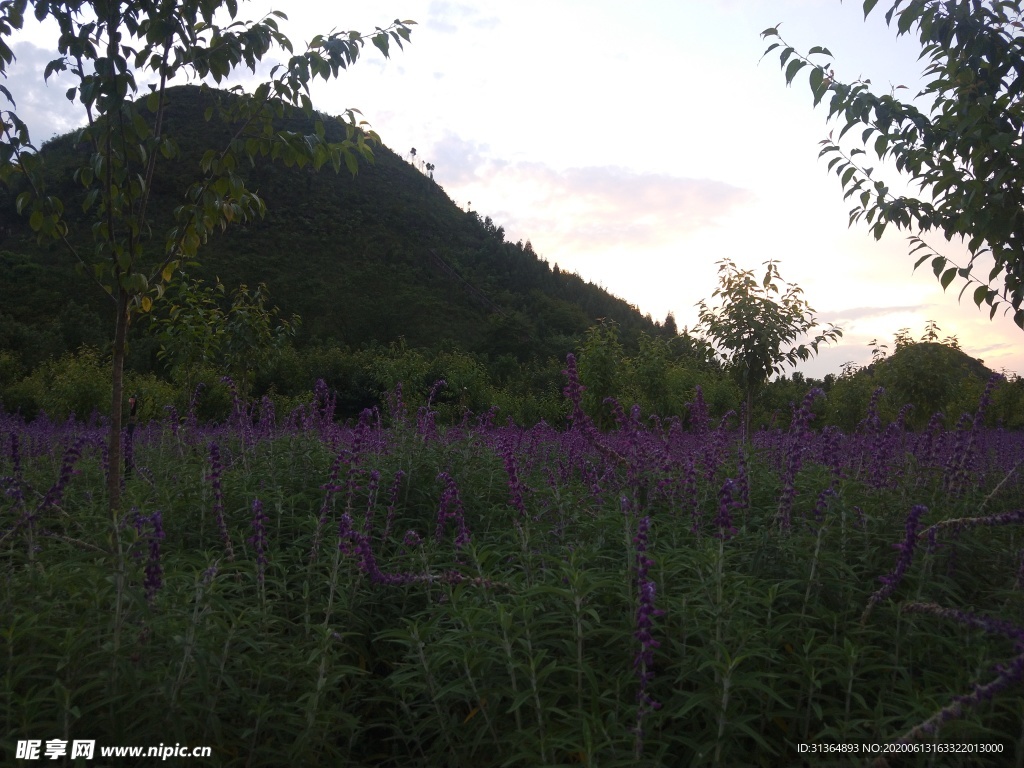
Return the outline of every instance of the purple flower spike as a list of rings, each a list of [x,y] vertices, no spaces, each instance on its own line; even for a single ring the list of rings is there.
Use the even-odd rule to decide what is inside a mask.
[[[917,540],[917,531],[922,517],[928,510],[924,505],[915,505],[908,515],[905,528],[906,534],[904,539],[901,543],[894,546],[900,553],[894,568],[890,573],[880,578],[883,586],[871,596],[862,616],[862,623],[865,622],[873,606],[890,596],[898,586],[912,561]]]
[[[569,418],[574,426],[585,424],[586,418],[581,406],[582,396],[586,388],[580,382],[575,354],[569,353],[566,358],[566,369],[561,372],[567,377],[567,383],[563,390],[563,394],[573,407]]]
[[[634,637],[640,642],[633,664],[638,679],[637,710],[635,729],[635,758],[639,759],[643,749],[643,719],[649,712],[659,709],[661,705],[648,693],[648,687],[653,678],[654,652],[661,645],[653,636],[654,619],[665,612],[655,608],[656,582],[648,576],[654,561],[648,554],[648,539],[651,522],[649,515],[640,520],[633,542],[636,549],[636,573],[638,597]]]
[[[445,489],[442,493],[439,506],[435,535],[435,539],[441,541],[446,523],[449,519],[453,521],[457,527],[458,531],[455,541],[455,546],[458,551],[470,542],[470,534],[465,522],[464,511],[458,488],[453,478],[446,472],[442,472],[436,478],[445,482]]]
[[[527,514],[524,498],[523,488],[518,471],[518,465],[512,443],[508,442],[503,447],[502,453],[505,470],[508,475],[509,503],[511,507],[517,511],[520,518],[525,518]]]
[[[234,557],[233,547],[224,517],[224,506],[221,479],[222,468],[219,448],[216,442],[210,442],[209,450],[211,469],[209,477],[213,495],[213,509],[218,530],[224,546],[228,561],[232,561]]]
[[[719,493],[719,504],[718,513],[714,522],[717,532],[713,534],[716,538],[727,540],[737,533],[732,521],[731,511],[736,505],[733,499],[733,494],[735,483],[733,479],[729,478],[724,483]]]
[[[253,534],[248,540],[256,552],[257,574],[258,583],[262,587],[265,581],[265,572],[267,564],[267,550],[266,523],[270,520],[263,511],[263,505],[259,498],[253,500],[252,509],[253,513],[252,524]]]
[[[387,515],[385,523],[385,527],[382,538],[386,540],[389,536],[395,519],[397,502],[402,480],[406,474],[400,469],[395,472],[394,478],[389,493],[389,502],[387,510]]]
[[[160,511],[154,511],[148,518],[152,526],[152,532],[149,538],[149,556],[145,570],[144,588],[147,600],[152,602],[162,585],[162,569],[160,559],[161,551],[160,542],[165,536],[162,526],[162,517]]]

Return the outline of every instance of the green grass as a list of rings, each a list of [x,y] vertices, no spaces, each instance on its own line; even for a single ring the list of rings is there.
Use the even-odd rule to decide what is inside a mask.
[[[1005,476],[1001,457],[986,452],[973,484],[958,495],[943,490],[941,472],[894,457],[889,482],[875,488],[847,454],[842,477],[809,458],[798,474],[790,528],[778,525],[781,453],[764,441],[749,461],[750,505],[732,508],[735,536],[717,538],[718,495],[726,477],[737,478],[736,447],[729,433],[724,462],[710,479],[703,474],[707,445],[683,433],[616,432],[605,435],[481,428],[430,433],[407,425],[252,435],[252,428],[192,429],[155,424],[136,434],[136,470],[126,482],[125,514],[113,525],[105,508],[99,443],[87,443],[61,498],[25,522],[58,478],[64,453],[84,427],[4,424],[0,472],[8,492],[0,503],[0,651],[0,751],[12,759],[18,739],[95,739],[98,745],[209,745],[214,756],[179,764],[226,766],[335,765],[410,766],[861,765],[865,756],[801,755],[797,744],[888,744],[999,674],[997,667],[1021,656],[1020,640],[905,608],[908,603],[931,603],[1020,623],[1020,524],[943,529],[933,552],[923,540],[895,592],[864,614],[881,576],[894,569],[910,507],[928,505],[923,523],[1019,510],[1020,478],[1014,474],[982,505]],[[1022,763],[1020,680],[915,744],[998,744],[996,764]],[[656,587],[650,696],[661,706],[638,713],[637,528],[643,516],[651,520],[649,577]],[[455,481],[471,542],[457,550],[455,518],[436,536],[443,471]],[[219,533],[210,478],[209,442],[223,451],[223,508],[235,559],[229,559]],[[158,542],[163,584],[147,599],[153,524],[132,522],[159,511],[165,537]],[[266,575],[261,585],[253,542],[252,504],[258,497],[268,518]],[[507,457],[513,456],[523,488],[524,512],[510,500]],[[979,765],[979,755],[943,755],[912,764]],[[828,486],[835,491],[820,523],[813,520],[817,496]],[[376,577],[359,549],[364,532],[380,572]],[[684,483],[691,458],[699,471],[693,497]],[[17,433],[21,467],[16,474],[10,447]],[[333,490],[324,491],[339,455]],[[841,444],[852,452],[860,435]]]

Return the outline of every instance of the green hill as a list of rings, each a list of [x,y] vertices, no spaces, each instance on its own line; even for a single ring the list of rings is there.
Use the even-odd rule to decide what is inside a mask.
[[[285,167],[268,161],[243,173],[267,202],[266,218],[231,228],[205,245],[191,276],[208,280],[218,277],[228,287],[263,282],[285,317],[297,312],[303,320],[297,343],[325,342],[354,348],[403,340],[410,346],[434,349],[452,346],[493,359],[505,355],[521,361],[563,356],[599,317],[616,321],[625,343],[631,346],[641,331],[655,332],[658,326],[632,306],[573,274],[555,271],[526,244],[506,242],[501,227],[457,207],[438,184],[385,146],[376,146],[374,164],[361,164],[357,175]],[[110,335],[106,295],[93,282],[74,278],[74,260],[56,243],[39,244],[13,205],[18,189],[5,189],[0,204],[0,349],[13,350],[30,366],[86,342],[100,347]],[[232,127],[205,113],[230,93],[184,85],[168,91],[165,134],[177,137],[181,155],[157,166],[151,209],[157,234],[167,230],[172,212],[196,174],[202,151],[224,144]],[[72,133],[46,143],[41,150],[53,190],[65,200],[69,216],[81,215],[73,171],[88,155]],[[312,132],[311,121],[299,115],[291,127]],[[132,357],[136,367],[145,366],[143,342]]]

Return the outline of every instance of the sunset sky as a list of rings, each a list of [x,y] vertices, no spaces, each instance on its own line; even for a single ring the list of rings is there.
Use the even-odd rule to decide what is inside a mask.
[[[869,78],[878,92],[903,84],[911,95],[921,90],[919,50],[913,37],[898,38],[884,23],[885,1],[865,20],[860,2],[847,0],[640,0],[631,4],[608,0],[462,0],[381,0],[360,4],[298,0],[285,4],[260,1],[241,4],[240,18],[255,19],[273,7],[290,15],[282,27],[298,47],[319,32],[354,29],[369,33],[397,18],[417,21],[410,44],[387,60],[369,46],[360,62],[337,81],[315,86],[315,107],[332,115],[356,107],[392,150],[436,165],[435,178],[455,202],[492,218],[512,241],[529,239],[540,256],[605,288],[661,321],[672,310],[680,327],[696,324],[698,301],[715,290],[718,260],[726,257],[760,274],[764,260],[777,259],[782,276],[803,288],[820,321],[836,323],[846,331],[842,342],[800,368],[814,377],[838,371],[843,362],[867,363],[872,338],[887,343],[904,326],[918,339],[930,318],[990,368],[1024,373],[1024,335],[1008,316],[979,311],[956,281],[945,295],[926,264],[914,274],[905,234],[894,230],[876,242],[865,225],[847,226],[849,208],[837,178],[816,155],[830,129],[824,104],[814,110],[805,72],[787,89],[776,52],[760,60],[767,45],[759,33],[777,24],[784,38],[801,51],[820,44],[832,50],[837,79]],[[37,143],[79,125],[82,115],[65,98],[66,82],[42,86],[41,70],[52,56],[53,32],[34,26],[15,38],[18,60],[6,82]],[[937,250],[956,259],[964,250],[932,239]],[[895,174],[883,175],[891,188],[901,188]]]

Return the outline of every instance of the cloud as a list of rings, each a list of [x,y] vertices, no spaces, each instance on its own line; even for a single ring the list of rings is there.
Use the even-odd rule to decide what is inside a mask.
[[[521,225],[537,233],[548,233],[544,240],[554,247],[587,250],[626,246],[643,247],[664,243],[690,232],[715,225],[726,214],[753,199],[746,190],[716,180],[689,178],[653,173],[644,173],[614,166],[594,166],[558,171],[542,165],[521,163],[505,170],[516,183],[532,191],[536,203]]]
[[[427,26],[443,33],[454,34],[460,31],[460,24],[464,24],[476,29],[494,29],[501,23],[496,16],[483,16],[477,8],[466,5],[436,0],[429,5]]]
[[[827,312],[827,322],[838,323],[842,321],[851,321],[876,318],[894,314],[910,312],[919,313],[922,309],[921,305],[910,305],[906,306],[864,307],[848,308]]]
[[[595,250],[610,247],[655,245],[687,233],[715,225],[721,218],[753,200],[751,192],[715,179],[682,177],[658,173],[645,173],[615,166],[594,166],[557,169],[542,163],[495,159],[488,145],[477,143],[449,133],[429,151],[438,170],[436,176],[454,198],[474,201],[474,209],[491,216],[508,230],[544,243],[546,250]]]
[[[58,57],[55,53],[26,42],[20,42],[13,45],[16,61],[9,69],[4,85],[11,93],[17,106],[13,108],[18,117],[28,125],[31,138],[36,146],[55,135],[64,134],[84,124],[85,114],[80,105],[69,101],[65,96],[66,91],[76,83],[76,78],[66,73],[52,74],[47,82],[43,77],[47,63]]]
[[[443,169],[443,180],[445,184],[455,186],[472,183],[478,179],[480,174],[488,173],[501,166],[499,162],[488,159],[490,149],[489,145],[467,140],[449,132],[440,141],[435,144],[432,150],[433,162],[437,167]]]

